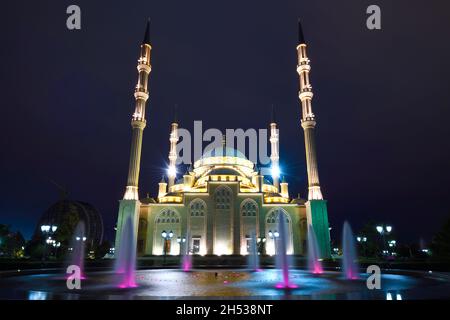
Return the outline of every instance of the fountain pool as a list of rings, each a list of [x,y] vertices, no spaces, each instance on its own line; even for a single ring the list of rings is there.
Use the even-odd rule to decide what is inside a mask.
[[[382,290],[368,290],[366,284],[367,274],[360,274],[358,280],[347,281],[338,271],[325,271],[320,275],[311,274],[307,271],[294,269],[290,270],[289,280],[296,288],[280,289],[276,288],[279,278],[279,271],[274,269],[266,269],[261,272],[254,273],[247,270],[235,270],[213,269],[203,270],[195,269],[188,273],[173,269],[156,269],[154,270],[137,270],[135,276],[136,288],[119,289],[116,285],[118,275],[112,272],[87,272],[87,279],[82,281],[81,290],[70,290],[66,288],[65,274],[32,274],[17,276],[4,276],[0,282],[0,299],[141,299],[220,299],[224,297],[228,299],[344,299],[406,299],[433,299],[450,297],[450,275],[445,273],[411,272],[401,271],[382,274]]]

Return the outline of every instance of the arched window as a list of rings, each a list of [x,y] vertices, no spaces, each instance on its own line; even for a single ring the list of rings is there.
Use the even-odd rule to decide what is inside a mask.
[[[259,236],[259,216],[258,212],[259,208],[257,203],[255,200],[248,198],[241,202],[240,209],[241,218],[240,221],[240,233],[241,231],[240,240],[240,250],[241,254],[246,254],[250,253],[251,238]]]
[[[216,189],[215,194],[214,196],[215,200],[216,209],[230,209],[231,203],[232,194],[232,190],[229,187],[225,186],[221,186]]]
[[[183,236],[181,233],[181,217],[179,213],[174,209],[168,208],[164,208],[156,215],[155,219],[155,223],[153,231],[153,246],[152,253],[158,255],[167,254],[172,255],[176,255],[180,253],[180,246],[177,246],[177,238]],[[162,239],[162,232],[170,232],[171,230],[173,233],[173,237],[169,239]]]
[[[266,223],[271,224],[279,223],[279,220],[281,216],[284,220],[285,218],[285,223],[289,224],[290,222],[289,216],[288,216],[284,210],[278,208],[273,210],[267,215],[266,222]]]
[[[157,224],[169,224],[180,223],[180,217],[178,213],[171,209],[165,209],[159,213],[155,220]]]
[[[280,240],[280,237],[284,237],[280,234],[274,237],[275,232],[280,232],[280,222],[284,223],[284,229],[286,233],[284,236],[286,240],[287,250],[287,254],[294,254],[293,245],[292,223],[289,215],[284,209],[280,208],[274,208],[266,214],[265,223],[265,235],[268,240],[266,247],[266,252],[270,255],[276,254],[276,244],[275,242]]]
[[[192,201],[190,205],[190,216],[193,217],[204,217],[206,212],[206,204],[203,200],[199,199],[196,199]]]
[[[241,207],[241,213],[243,217],[256,217],[257,213],[257,205],[255,201],[250,199],[248,199],[244,201]]]

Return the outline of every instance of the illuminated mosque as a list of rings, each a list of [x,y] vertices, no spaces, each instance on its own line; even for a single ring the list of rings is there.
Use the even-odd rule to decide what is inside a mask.
[[[138,80],[134,94],[136,105],[131,121],[132,133],[131,150],[127,183],[124,197],[120,202],[117,224],[116,241],[116,254],[120,247],[120,242],[126,221],[132,221],[132,243],[136,247],[137,255],[177,255],[181,253],[181,244],[187,246],[189,254],[208,255],[247,255],[251,238],[256,237],[259,242],[264,242],[264,254],[273,255],[276,251],[276,242],[280,220],[285,224],[288,254],[303,255],[307,253],[307,240],[308,224],[314,229],[319,245],[322,258],[330,257],[330,237],[326,202],[323,198],[319,182],[314,132],[316,119],[312,111],[312,87],[309,80],[310,64],[300,22],[299,23],[299,40],[297,48],[298,58],[297,71],[300,79],[299,98],[301,102],[302,114],[301,125],[304,130],[308,184],[308,200],[290,197],[287,181],[279,179],[279,141],[277,125],[273,116],[270,125],[271,164],[273,175],[270,183],[259,171],[256,164],[250,161],[240,151],[223,146],[204,153],[182,177],[177,178],[176,162],[177,158],[178,126],[177,119],[171,124],[168,178],[160,180],[157,198],[139,198],[138,187],[143,130],[146,126],[145,111],[146,103],[149,97],[148,86],[148,79],[151,69],[150,27],[148,22],[138,61]]]

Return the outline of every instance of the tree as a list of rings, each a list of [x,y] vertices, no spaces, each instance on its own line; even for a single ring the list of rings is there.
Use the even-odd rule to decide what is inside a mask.
[[[450,260],[450,217],[444,224],[441,229],[434,237],[431,245],[431,249],[433,257],[440,259],[446,260]]]
[[[0,255],[11,258],[18,258],[23,256],[23,249],[22,249],[25,245],[25,239],[19,231],[15,232],[11,231],[9,226],[2,224],[0,227]]]
[[[377,257],[381,250],[380,245],[379,235],[376,230],[376,224],[373,220],[366,223],[356,235],[357,237],[366,238],[366,242],[359,242],[358,247],[360,255],[367,257]]]
[[[79,217],[77,213],[69,211],[65,214],[63,219],[60,223],[57,230],[54,235],[55,239],[60,242],[61,242],[61,244],[66,246],[69,245],[73,237],[75,230],[76,227],[79,221]]]
[[[99,245],[95,248],[95,257],[96,259],[101,258],[103,258],[109,251],[111,247],[111,243],[109,241],[105,240]]]

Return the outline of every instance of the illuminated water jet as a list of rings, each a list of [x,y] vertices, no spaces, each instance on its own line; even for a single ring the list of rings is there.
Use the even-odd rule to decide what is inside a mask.
[[[257,271],[255,272],[261,271],[260,267],[259,266],[259,258],[258,254],[257,241],[256,234],[253,230],[250,236],[250,242],[248,258],[248,267],[253,271]]]
[[[183,271],[187,272],[191,271],[192,267],[192,257],[190,254],[189,243],[190,245],[190,237],[188,232],[184,243],[184,246],[182,241],[179,245],[183,245],[182,255],[182,267]]]
[[[134,236],[134,226],[133,219],[129,216],[126,220],[121,234],[120,245],[117,259],[116,260],[115,272],[119,277],[120,281],[119,288],[130,288],[137,287],[135,278],[136,260],[136,243],[135,245],[136,240]]]
[[[71,247],[70,265],[75,265],[79,267],[80,271],[80,279],[85,279],[84,267],[85,251],[85,242],[86,240],[85,225],[83,221],[79,221],[77,225],[71,241]]]
[[[359,269],[356,262],[356,249],[354,237],[349,223],[346,220],[343,226],[342,245],[343,243],[343,256],[342,261],[343,273],[346,279],[359,279],[358,272]]]
[[[290,283],[289,278],[289,263],[287,253],[287,235],[285,221],[286,217],[281,211],[278,215],[278,221],[279,233],[278,237],[275,237],[275,244],[276,252],[277,266],[281,271],[282,277],[282,281],[276,285],[276,288],[281,289],[292,289],[298,287],[294,284]]]
[[[314,229],[312,225],[308,225],[308,264],[310,272],[314,274],[321,274],[323,273],[323,269],[321,261],[319,260],[320,254],[319,248],[317,240]]]

